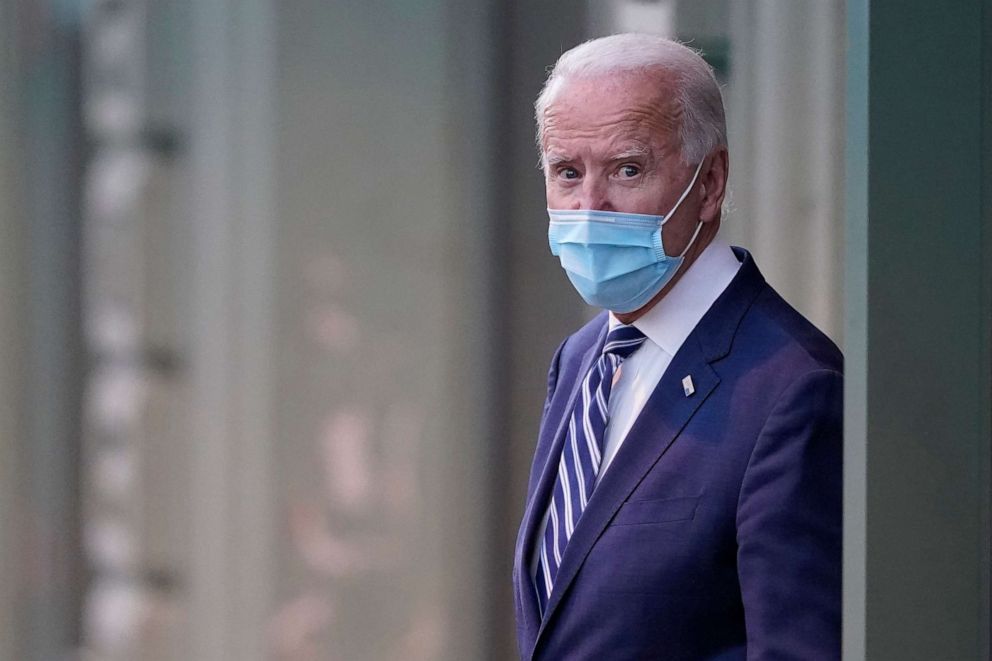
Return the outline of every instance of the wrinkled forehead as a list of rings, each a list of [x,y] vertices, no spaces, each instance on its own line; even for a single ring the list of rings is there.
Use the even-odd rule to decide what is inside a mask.
[[[604,75],[563,81],[544,111],[543,143],[541,148],[546,151],[564,141],[574,142],[584,139],[608,139],[638,143],[648,146],[670,147],[677,144],[680,121],[680,107],[673,94],[674,82],[666,72],[635,73]]]

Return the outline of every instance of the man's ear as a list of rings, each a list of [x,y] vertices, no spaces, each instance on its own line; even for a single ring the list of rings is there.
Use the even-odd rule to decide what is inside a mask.
[[[727,178],[728,162],[727,152],[725,148],[715,151],[707,157],[710,161],[705,169],[706,174],[700,187],[701,194],[704,200],[704,206],[707,210],[704,222],[719,218],[719,211],[722,206]],[[711,200],[707,199],[708,194],[714,198]]]

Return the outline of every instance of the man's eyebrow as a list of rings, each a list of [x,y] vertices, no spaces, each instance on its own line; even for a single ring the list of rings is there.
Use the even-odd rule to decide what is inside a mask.
[[[650,156],[650,148],[642,146],[631,146],[615,153],[609,159],[610,162],[632,158]],[[552,166],[571,161],[573,157],[564,153],[558,152],[547,152],[544,159],[548,166]]]
[[[631,146],[620,151],[614,154],[610,159],[611,162],[628,159],[629,158],[644,157],[649,155],[650,151],[647,147],[641,146]]]
[[[559,152],[550,152],[545,154],[545,161],[548,166],[558,165],[559,164],[570,161],[571,157]]]

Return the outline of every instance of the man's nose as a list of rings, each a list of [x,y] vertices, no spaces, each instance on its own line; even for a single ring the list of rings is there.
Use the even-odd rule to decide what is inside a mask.
[[[607,183],[597,177],[586,177],[583,182],[580,194],[574,203],[573,209],[584,209],[606,211],[613,211],[615,210],[610,199],[609,190]]]

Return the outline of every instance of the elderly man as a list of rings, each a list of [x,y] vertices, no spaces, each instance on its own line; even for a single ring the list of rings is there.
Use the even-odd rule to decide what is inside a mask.
[[[516,552],[514,573],[518,644],[523,659],[828,659],[840,657],[842,403],[842,357],[836,346],[765,283],[751,255],[722,241],[718,233],[728,173],[726,129],[720,90],[708,65],[692,50],[661,37],[629,34],[588,41],[561,56],[536,103],[539,142],[545,171],[550,247],[583,300],[605,310],[562,343],[551,362],[546,400]]]

